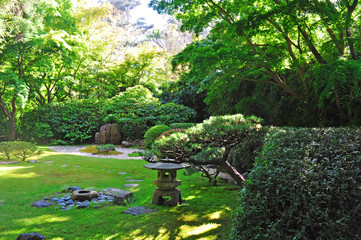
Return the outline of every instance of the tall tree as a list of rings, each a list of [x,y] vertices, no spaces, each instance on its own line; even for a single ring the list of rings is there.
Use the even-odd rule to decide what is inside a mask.
[[[275,86],[289,95],[291,100],[309,104],[316,93],[313,87],[319,83],[312,77],[314,67],[332,64],[339,59],[359,61],[360,45],[359,5],[358,0],[326,1],[307,0],[277,1],[260,0],[254,1],[236,0],[232,1],[220,0],[151,0],[151,6],[159,11],[175,15],[182,23],[182,30],[192,30],[197,33],[208,27],[213,27],[207,39],[193,44],[175,58],[175,64],[189,65],[189,70],[184,77],[197,81],[208,93],[218,89],[222,82],[238,82],[245,81]],[[349,120],[348,115],[354,115],[355,109],[344,111],[350,105],[355,105],[355,92],[360,84],[358,80],[354,87],[342,92],[336,83],[333,87],[328,108],[337,108],[339,113],[345,116],[345,122]],[[347,94],[352,102],[342,106],[339,94]]]
[[[56,1],[34,0],[27,1],[21,0],[10,0],[2,3],[1,17],[2,33],[0,56],[0,108],[7,118],[9,122],[9,139],[14,141],[16,129],[16,116],[18,108],[22,109],[26,102],[28,96],[29,90],[33,90],[31,85],[37,81],[32,72],[41,65],[44,60],[44,55],[48,54],[42,51],[44,42],[49,42],[50,40],[58,46],[68,47],[68,44],[57,34],[48,34],[49,30],[59,31],[63,31],[64,28],[68,30],[70,25],[65,22],[60,20],[61,13],[66,13],[71,6],[69,1],[59,1],[60,5]],[[59,54],[58,49],[60,48],[55,48],[51,54]],[[52,15],[44,14],[53,12]],[[52,28],[46,28],[51,24]]]

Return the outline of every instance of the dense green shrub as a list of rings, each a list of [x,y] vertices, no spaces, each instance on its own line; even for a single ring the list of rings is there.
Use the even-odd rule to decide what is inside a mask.
[[[241,203],[234,222],[234,239],[361,239],[361,230],[359,224],[361,220],[360,202],[361,196],[361,129],[342,128],[310,129],[301,128],[297,129],[288,128],[274,130],[256,161],[255,167],[241,194]]]
[[[40,154],[42,152],[39,150],[37,150],[37,146],[34,144],[29,142],[19,141],[13,141],[15,142],[11,142],[12,152],[13,155],[17,157],[19,157],[24,161],[28,158],[32,156]]]
[[[186,106],[173,103],[167,103],[163,105],[162,105],[155,109],[153,115],[157,117],[155,123],[155,124],[159,125],[160,124],[170,125],[172,123],[177,123],[182,122],[180,123],[190,122],[194,121],[196,118],[196,111]]]
[[[12,145],[11,143],[13,142],[7,141],[2,141],[4,142],[0,142],[0,154],[2,154],[6,156],[8,161],[9,159],[10,161],[10,156],[12,153]]]
[[[175,129],[186,129],[194,126],[198,124],[199,123],[182,123],[176,122],[178,123],[172,123],[168,126],[170,126],[170,128]]]
[[[29,157],[40,154],[42,152],[38,150],[37,151],[37,146],[34,144],[29,142],[19,141],[8,141],[4,142],[0,142],[0,153],[4,154],[7,158],[9,161],[11,155],[16,157],[20,157],[22,161],[24,161]]]
[[[115,145],[111,144],[106,144],[104,145],[96,146],[95,148],[97,149],[98,153],[102,152],[106,152],[107,153],[111,151],[115,151],[116,149]]]
[[[144,138],[144,148],[149,149],[157,138],[163,133],[171,129],[169,127],[165,125],[157,125],[152,127],[145,133]]]
[[[100,128],[103,118],[101,114],[102,102],[91,100],[74,100],[64,103],[52,103],[25,113],[22,115],[21,122],[22,138],[25,140],[35,139],[37,142],[46,143],[57,141],[64,141],[70,144],[82,143],[93,138],[95,134]]]

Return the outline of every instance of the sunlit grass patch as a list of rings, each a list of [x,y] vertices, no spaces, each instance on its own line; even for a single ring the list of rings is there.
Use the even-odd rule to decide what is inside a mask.
[[[178,174],[178,179],[182,181],[181,191],[184,204],[173,207],[161,206],[151,204],[153,191],[157,187],[152,183],[157,177],[157,173],[144,167],[148,162],[140,160],[127,160],[78,156],[54,152],[44,147],[38,163],[28,163],[22,162],[16,165],[8,165],[0,166],[0,209],[1,213],[0,240],[16,239],[20,233],[29,232],[38,232],[44,235],[49,239],[68,240],[100,240],[109,239],[113,240],[156,239],[162,240],[185,239],[228,239],[232,224],[232,209],[236,209],[238,191],[231,191],[231,185],[210,186],[207,180],[198,174],[190,176],[184,175],[182,169]],[[103,204],[98,208],[93,203],[90,208],[82,209],[73,208],[68,211],[61,211],[60,206],[54,205],[47,208],[37,208],[29,206],[34,202],[50,196],[63,196],[66,189],[71,186],[78,186],[85,189],[101,190],[107,188],[119,188],[134,192],[135,202],[125,207],[115,205],[111,203]],[[158,211],[148,215],[135,216],[123,214],[126,209],[136,206],[144,206]],[[125,189],[124,184],[129,184],[129,179],[140,179],[139,186]],[[43,164],[51,160],[52,164]],[[127,174],[117,174],[123,171]]]

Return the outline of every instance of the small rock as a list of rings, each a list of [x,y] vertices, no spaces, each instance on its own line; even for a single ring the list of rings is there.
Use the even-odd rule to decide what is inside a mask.
[[[69,208],[70,208],[76,205],[72,204],[70,204],[66,206]]]
[[[122,175],[127,174],[126,172],[125,172],[120,172],[116,174]]]
[[[110,173],[111,172],[113,171],[106,171]]]
[[[43,162],[44,164],[55,163],[52,161],[45,161],[47,162]]]
[[[58,203],[58,205],[66,207],[65,206],[67,205],[64,203]]]
[[[40,200],[41,201],[37,201],[31,204],[32,207],[44,208],[50,206],[54,204],[51,202]]]
[[[74,166],[75,168],[79,168],[81,166]]]
[[[30,160],[26,162],[30,163],[37,163],[41,161],[38,160]]]
[[[135,182],[133,181],[138,182],[142,181],[144,180],[134,179],[131,179],[127,180],[124,181],[132,181]]]
[[[45,236],[37,232],[32,232],[34,233],[26,233],[20,234],[17,238],[17,240],[45,240],[46,238]]]
[[[71,200],[69,200],[64,203],[68,205],[70,204],[74,204],[75,203]]]
[[[67,167],[67,165],[65,164],[60,167]]]
[[[55,201],[56,202],[60,201],[60,199],[56,198],[51,198],[51,201]]]
[[[126,141],[122,141],[122,143],[121,143],[124,147],[129,148],[127,147],[132,147],[135,145],[133,143]]]
[[[50,200],[50,198],[48,197],[46,197],[42,200]]]
[[[81,203],[77,206],[77,209],[85,208],[90,206],[90,205],[89,201],[85,201]]]

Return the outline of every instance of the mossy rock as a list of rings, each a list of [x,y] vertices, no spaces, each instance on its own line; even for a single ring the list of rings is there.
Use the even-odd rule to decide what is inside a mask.
[[[100,154],[94,145],[91,145],[85,148],[80,150],[81,152],[90,153],[101,155],[116,155],[123,154],[122,152],[114,151],[104,152],[100,152]]]

